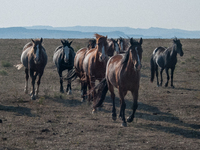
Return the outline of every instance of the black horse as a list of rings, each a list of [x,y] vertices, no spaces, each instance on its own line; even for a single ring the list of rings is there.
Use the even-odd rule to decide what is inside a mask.
[[[56,48],[53,56],[53,61],[55,64],[57,68],[58,73],[60,78],[60,92],[64,93],[63,87],[63,83],[62,72],[67,69],[68,69],[68,71],[72,69],[74,65],[74,60],[75,54],[74,50],[71,46],[72,41],[70,42],[67,40],[61,40],[62,45]],[[71,94],[71,80],[68,80],[68,82],[66,92],[68,92],[68,94]]]
[[[151,65],[151,82],[153,82],[155,73],[156,71],[157,82],[157,86],[162,86],[163,79],[162,77],[162,73],[164,69],[165,69],[167,76],[167,82],[165,83],[165,87],[169,86],[168,85],[169,77],[169,72],[168,74],[169,67],[171,70],[171,87],[174,88],[173,81],[173,75],[176,63],[177,63],[177,53],[179,53],[181,57],[182,55],[183,57],[182,45],[179,39],[175,38],[174,40],[173,38],[173,46],[168,48],[160,47],[156,48],[153,52],[150,63]],[[158,76],[158,67],[160,67],[160,72],[161,80],[159,85]]]

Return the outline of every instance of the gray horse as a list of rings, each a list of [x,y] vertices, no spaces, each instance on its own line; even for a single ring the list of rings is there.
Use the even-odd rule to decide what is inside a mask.
[[[173,75],[176,63],[177,63],[177,53],[179,53],[181,57],[182,55],[183,57],[182,45],[179,39],[175,38],[174,40],[173,38],[173,46],[168,48],[160,47],[156,48],[153,52],[150,63],[151,65],[151,82],[153,82],[155,74],[156,71],[157,82],[157,86],[162,86],[163,79],[162,77],[162,73],[164,69],[165,69],[167,76],[167,82],[165,83],[165,87],[169,86],[168,85],[169,79],[169,75],[168,71],[170,67],[171,71],[171,87],[174,88],[173,81]],[[160,72],[161,80],[159,85],[158,76],[158,67],[160,68]]]
[[[63,87],[63,83],[62,72],[67,69],[68,69],[69,72],[72,68],[73,69],[74,64],[74,60],[75,54],[74,50],[71,46],[72,41],[70,42],[67,40],[61,40],[62,45],[56,48],[56,49],[53,56],[53,61],[55,64],[57,68],[58,73],[60,78],[60,92],[64,93]],[[71,94],[71,80],[68,80],[68,82],[66,92],[68,92],[68,94]]]

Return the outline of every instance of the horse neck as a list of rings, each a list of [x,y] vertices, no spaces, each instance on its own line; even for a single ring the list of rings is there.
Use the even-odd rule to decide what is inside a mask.
[[[174,44],[171,48],[171,53],[170,54],[171,58],[176,58],[177,56],[177,46]]]

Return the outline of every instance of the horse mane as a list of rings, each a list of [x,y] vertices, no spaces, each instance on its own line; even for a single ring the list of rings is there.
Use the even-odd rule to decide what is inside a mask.
[[[100,39],[100,38],[104,38],[107,39],[107,35],[106,37],[98,34],[97,33],[93,35],[96,37],[96,44],[98,44]]]
[[[131,46],[129,47],[127,51],[125,51],[124,56],[122,60],[123,65],[124,64],[128,62],[130,54],[130,49],[131,51],[132,46],[139,44],[137,41],[132,38],[131,37],[130,42]]]

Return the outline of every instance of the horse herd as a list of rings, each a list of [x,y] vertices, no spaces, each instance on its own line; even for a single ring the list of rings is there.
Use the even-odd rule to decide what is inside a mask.
[[[129,42],[122,38],[116,40],[106,38],[108,37],[97,34],[95,34],[96,39],[90,40],[88,46],[79,50],[75,53],[74,49],[71,47],[72,41],[65,40],[61,40],[62,45],[57,47],[54,52],[53,61],[55,63],[60,79],[60,92],[64,93],[63,84],[64,79],[68,81],[66,91],[68,94],[72,94],[71,83],[72,81],[79,77],[81,82],[81,93],[82,101],[88,100],[89,101],[93,101],[93,112],[96,112],[97,107],[101,107],[108,90],[110,91],[113,106],[112,109],[112,119],[116,120],[115,96],[114,87],[118,89],[120,100],[120,114],[119,116],[122,120],[122,126],[127,126],[127,122],[133,122],[135,112],[138,106],[138,94],[140,79],[140,70],[142,66],[141,62],[143,49],[142,48],[143,39],[141,38],[137,41],[130,37]],[[48,59],[45,49],[42,45],[43,39],[39,39],[33,40],[25,45],[21,57],[21,62],[23,63],[15,66],[20,70],[24,65],[26,77],[25,88],[25,93],[28,93],[28,79],[30,74],[32,89],[30,94],[32,100],[35,100],[38,95],[40,82],[42,76]],[[159,47],[154,50],[150,61],[151,67],[151,82],[153,82],[155,74],[157,78],[157,85],[161,86],[163,81],[162,74],[164,68],[167,74],[167,81],[165,86],[168,86],[169,77],[168,73],[169,67],[171,70],[171,85],[174,89],[173,82],[173,74],[177,60],[177,53],[183,56],[182,46],[179,39],[174,38],[172,47],[167,48],[165,47]],[[128,91],[132,92],[133,100],[133,110],[131,115],[125,120],[125,111],[126,105],[124,98]],[[62,77],[62,72],[68,68],[68,74],[66,78]],[[158,76],[158,68],[160,68],[160,72],[161,80],[159,85]],[[35,90],[35,80],[38,75],[37,87]],[[98,80],[99,84],[95,86],[95,81]]]

